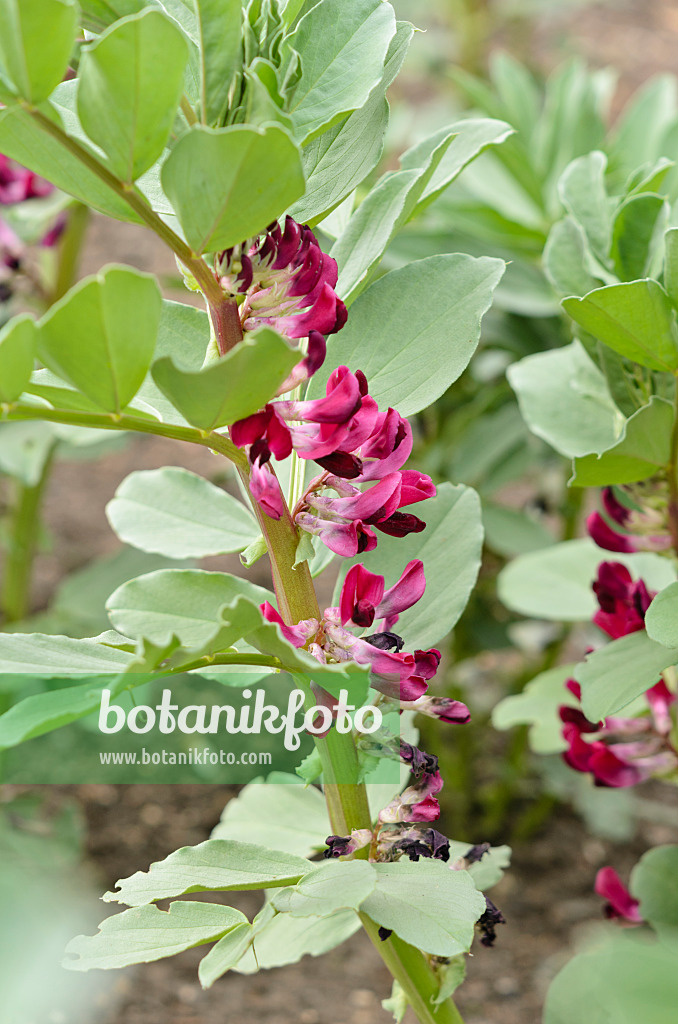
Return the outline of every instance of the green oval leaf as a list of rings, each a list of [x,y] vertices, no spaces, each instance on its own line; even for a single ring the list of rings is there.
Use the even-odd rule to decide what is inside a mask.
[[[38,355],[47,367],[85,395],[101,409],[118,414],[134,398],[143,381],[153,356],[161,309],[160,290],[154,277],[129,268],[112,266],[74,286],[39,322]]]
[[[131,906],[139,906],[163,899],[196,892],[245,890],[287,886],[300,880],[312,868],[308,861],[295,855],[251,844],[228,840],[212,839],[195,846],[180,848],[163,860],[152,864],[147,872],[139,872],[116,883],[116,891],[104,894],[104,901],[121,903]]]
[[[311,382],[309,397],[320,397],[332,370],[343,363],[366,374],[371,395],[384,407],[392,405],[406,417],[425,408],[442,395],[467,366],[479,341],[481,320],[491,303],[493,293],[504,271],[504,261],[490,258],[476,258],[460,254],[445,254],[416,261],[377,280],[353,304],[347,325],[337,337],[329,340],[327,361]],[[436,298],[428,303],[428,295]]]
[[[0,330],[0,403],[12,403],[24,392],[32,374],[36,355],[36,326],[34,320],[25,314],[11,320]]]
[[[154,382],[189,423],[204,430],[208,430],[232,423],[261,409],[274,395],[301,357],[301,352],[291,348],[285,339],[270,328],[265,327],[247,334],[244,340],[223,356],[196,372],[189,372],[178,368],[169,356],[154,362],[151,372]]]
[[[142,550],[177,558],[207,556],[242,550],[260,535],[255,519],[243,504],[221,489],[199,476],[179,467],[166,467],[162,469],[132,472],[122,483],[106,509],[108,520],[120,539]]]
[[[75,41],[78,22],[78,7],[74,0],[0,0],[0,60],[20,97],[34,104],[44,101],[64,77]]]
[[[78,936],[69,943],[63,965],[70,970],[80,971],[119,968],[138,963],[148,963],[218,939],[239,924],[247,923],[246,917],[234,908],[206,903],[181,901],[172,904],[166,913],[153,906],[142,906],[114,915],[103,921],[96,936]]]
[[[218,130],[196,125],[180,137],[163,165],[161,177],[163,189],[174,206],[189,243],[196,253],[209,252],[227,248],[259,234],[304,193],[305,184],[299,150],[288,134],[277,126],[258,129],[238,125]]]
[[[184,70],[188,55],[187,45],[180,30],[159,10],[145,10],[139,14],[117,22],[84,50],[79,70],[78,111],[82,125],[87,134],[107,154],[113,174],[130,184],[152,166],[162,153],[170,134],[183,88]]]

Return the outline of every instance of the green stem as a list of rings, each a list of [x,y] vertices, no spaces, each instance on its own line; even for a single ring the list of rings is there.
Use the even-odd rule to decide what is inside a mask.
[[[378,926],[367,915],[360,913],[360,918],[367,933],[394,978],[402,987],[413,1010],[421,1024],[463,1024],[463,1020],[453,1000],[449,999],[436,1006],[432,1001],[439,991],[439,982],[426,957],[421,951],[411,946],[394,934],[384,941],[380,939]]]
[[[59,243],[59,257],[56,277],[50,298],[50,305],[59,300],[69,289],[76,280],[80,260],[82,245],[89,220],[90,212],[88,207],[76,201],[69,209],[67,223]]]
[[[678,377],[676,383],[676,394],[674,408],[674,420],[671,438],[670,457],[669,466],[667,467],[669,488],[668,519],[669,530],[671,535],[674,552],[678,556]]]
[[[69,410],[50,409],[45,407],[12,404],[0,406],[0,421],[4,419],[11,421],[42,420],[73,425],[120,431],[132,431],[160,436],[201,445],[223,455],[240,468],[245,468],[247,463],[246,456],[226,437],[215,431],[204,431],[197,428],[180,426],[151,419],[143,419],[130,414],[100,413],[87,413]]]
[[[39,480],[33,485],[27,485],[17,481],[15,500],[11,518],[10,533],[6,555],[0,602],[5,622],[16,622],[26,617],[30,607],[30,591],[32,570],[40,529],[40,513],[44,492],[49,476],[55,448],[54,444],[44,462]]]

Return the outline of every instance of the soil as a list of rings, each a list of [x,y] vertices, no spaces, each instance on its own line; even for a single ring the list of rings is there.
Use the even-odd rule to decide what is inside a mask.
[[[571,812],[561,807],[532,840],[516,847],[512,869],[491,895],[507,919],[492,950],[476,944],[458,1002],[467,1024],[538,1024],[548,982],[571,954],[573,944],[601,914],[600,901],[591,891],[596,870],[609,862],[625,877],[642,852],[655,844],[678,841],[678,829],[662,822],[644,824],[631,842],[619,846],[591,836]],[[389,1019],[379,1002],[389,994],[390,979],[378,956],[365,938],[360,935],[322,958],[249,977],[231,974],[204,993],[197,982],[196,967],[203,950],[115,974],[93,1003],[83,999],[80,1014],[66,1020],[56,1014],[30,1024],[216,1024],[247,1019],[252,1024],[379,1024]],[[206,840],[234,790],[215,786],[139,786],[34,787],[52,811],[74,800],[86,821],[86,857],[100,890],[182,846]],[[95,463],[59,463],[47,494],[46,525],[53,542],[38,559],[33,604],[35,610],[45,606],[58,581],[72,570],[118,547],[103,512],[120,481],[132,470],[172,464],[183,465],[209,477],[221,469],[209,451],[189,451],[182,443],[141,437]],[[626,94],[657,70],[673,71],[678,47],[678,5],[668,0],[590,5],[573,14],[569,4],[537,23],[532,42],[542,64],[553,64],[564,49],[581,53],[597,66],[612,63],[622,68],[622,94]],[[88,272],[114,260],[170,276],[177,274],[172,261],[143,229],[115,224],[95,216],[88,240],[83,269]],[[251,897],[245,896],[236,903],[245,911],[257,909]],[[15,787],[2,787],[3,801],[16,795]],[[90,909],[96,918],[100,909],[92,897]],[[225,561],[211,560],[210,567],[225,567]]]

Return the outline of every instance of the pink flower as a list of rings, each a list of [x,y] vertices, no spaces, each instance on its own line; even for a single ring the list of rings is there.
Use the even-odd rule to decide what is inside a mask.
[[[592,774],[596,785],[618,788],[634,786],[652,777],[678,768],[678,756],[666,737],[673,726],[668,708],[676,699],[662,682],[649,690],[647,696],[652,715],[633,718],[609,717],[598,723],[590,723],[579,709],[562,706],[559,711],[563,725],[562,734],[568,745],[562,757],[573,770]],[[568,687],[577,695],[578,688]]]
[[[607,901],[604,910],[606,917],[611,919],[620,918],[632,924],[640,924],[643,920],[639,911],[639,901],[633,898],[615,870],[608,866],[599,870],[596,876],[594,887],[596,893]]]
[[[280,628],[283,635],[287,641],[297,648],[303,647],[318,632],[319,626],[318,620],[313,618],[301,621],[293,626],[286,626],[278,611],[267,601],[259,606],[265,621],[276,623]]]
[[[626,532],[621,533],[612,528],[604,518],[596,511],[587,518],[587,529],[591,537],[598,546],[606,550],[629,553],[642,550],[655,551],[663,551],[671,547],[672,542],[666,523],[664,515],[649,505],[640,509],[630,509],[619,501],[611,487],[605,487],[601,493],[601,499],[606,513],[615,524],[622,527]]]
[[[614,562],[604,562],[599,565],[597,579],[592,585],[601,609],[593,617],[593,622],[612,638],[618,638],[643,629],[646,612],[655,594],[650,593],[642,579],[634,582],[629,571],[623,564]]]
[[[408,710],[454,724],[466,724],[472,719],[468,707],[460,701],[444,697],[435,697],[426,695],[410,702],[405,701],[401,702],[401,709]]]
[[[370,627],[376,618],[384,619],[387,623],[383,629],[388,630],[394,625],[400,612],[404,611],[416,603],[423,595],[426,586],[422,563],[419,559],[409,562],[398,581],[388,591],[384,591],[384,577],[370,572],[360,564],[354,565],[347,574],[342,588],[340,600],[340,619],[342,626],[347,624],[363,628]]]
[[[43,197],[49,195],[54,189],[53,185],[4,155],[0,154],[0,205],[10,205],[25,201],[29,199]]]
[[[292,340],[307,337],[314,331],[324,335],[339,331],[346,321],[346,308],[334,290],[338,276],[336,260],[322,252],[313,231],[287,216],[283,230],[277,222],[269,227],[263,238],[239,245],[220,254],[217,263],[217,270],[222,286],[233,294],[245,296],[240,311],[243,331],[252,331],[265,323]]]
[[[426,822],[436,820],[440,815],[440,808],[436,795],[443,788],[443,781],[439,771],[423,776],[397,796],[379,813],[378,819],[380,823],[405,822]]]

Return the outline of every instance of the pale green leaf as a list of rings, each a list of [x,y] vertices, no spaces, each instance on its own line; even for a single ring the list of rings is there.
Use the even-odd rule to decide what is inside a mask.
[[[112,266],[78,284],[50,309],[39,323],[38,355],[46,366],[104,410],[119,413],[134,398],[145,376],[153,356],[161,307],[160,291],[154,277],[129,268]]]
[[[183,89],[184,71],[188,54],[184,36],[174,24],[159,11],[146,9],[139,14],[117,22],[84,50],[79,68],[78,111],[81,123],[88,136],[107,154],[112,172],[127,184],[133,182],[152,166],[162,153],[170,135]]]
[[[498,593],[501,601],[513,610],[534,618],[573,621],[586,621],[592,617],[598,606],[592,587],[599,564],[609,559],[609,553],[602,550],[589,539],[577,539],[556,544],[542,550],[528,553],[517,558],[502,570],[498,578]],[[643,578],[650,588],[660,590],[675,580],[675,571],[667,559],[655,554],[642,552],[629,554],[614,552],[614,560],[627,566],[635,576]]]
[[[259,529],[254,518],[244,505],[226,492],[199,476],[179,467],[166,467],[162,469],[132,472],[121,484],[105,510],[110,524],[120,539],[142,550],[176,558],[201,557],[242,550],[259,536]]]
[[[574,676],[581,685],[582,694],[581,703],[583,712],[591,722],[596,722],[608,716],[616,714],[657,682],[663,669],[678,663],[678,648],[670,649],[652,640],[645,631],[638,631],[615,640],[591,654],[576,668]]]
[[[522,415],[530,430],[564,455],[572,457],[605,451],[617,441],[623,428],[624,417],[614,403],[604,376],[586,352],[580,342],[576,341],[569,346],[528,356],[508,368],[507,377],[518,398]]]
[[[651,369],[673,372],[678,368],[678,334],[676,330],[675,317],[667,294],[656,281],[649,279],[607,286],[594,290],[582,298],[573,297],[564,300],[563,308],[580,326],[621,355]]]
[[[656,474],[668,465],[670,458],[670,443],[674,412],[672,404],[664,399],[652,395],[649,404],[637,410],[626,422],[622,436],[616,444],[599,455],[593,454],[575,459],[572,486],[598,486],[630,483],[643,480]]]
[[[112,916],[102,922],[97,936],[79,936],[71,941],[66,950],[65,967],[70,970],[113,969],[139,963],[148,963],[218,939],[232,928],[247,921],[242,913],[232,908],[213,904],[181,901],[173,903],[167,913],[154,906],[137,907]]]
[[[12,403],[24,392],[33,371],[36,351],[36,329],[34,320],[25,314],[10,320],[0,331],[0,403]]]
[[[211,252],[227,248],[259,234],[303,194],[305,186],[299,150],[287,133],[273,124],[261,130],[239,125],[218,129],[195,125],[181,136],[163,165],[161,177],[164,190],[174,206],[189,243],[196,252]]]
[[[422,860],[418,862],[402,860],[395,863],[375,864],[378,878],[375,890],[364,902],[361,909],[378,924],[393,931],[403,940],[427,953],[447,957],[467,951],[472,943],[475,923],[486,908],[485,898],[477,890],[469,874],[464,871],[451,871],[448,866],[438,860]]]
[[[669,648],[678,648],[678,583],[671,583],[656,596],[652,602],[646,616],[646,627],[648,635],[651,639]]]
[[[64,77],[75,41],[78,19],[78,7],[74,0],[0,0],[0,64],[4,67],[19,96],[35,105],[45,100]]]
[[[202,429],[209,430],[237,421],[261,409],[275,394],[301,357],[300,351],[292,349],[284,338],[267,326],[247,334],[246,338],[218,360],[197,371],[188,371],[176,366],[171,356],[163,357],[154,363],[151,371],[155,384],[189,423]]]
[[[119,902],[133,907],[189,893],[209,891],[234,891],[286,886],[295,883],[311,869],[310,862],[291,854],[269,849],[252,844],[229,840],[211,839],[195,846],[180,848],[163,860],[151,864],[148,872],[137,871],[133,876],[117,881],[115,891],[106,893],[103,898],[105,902]]]
[[[426,407],[443,394],[465,369],[479,342],[481,320],[491,303],[493,293],[504,271],[504,261],[487,258],[475,258],[460,254],[447,254],[416,261],[379,279],[366,290],[353,305],[347,325],[336,338],[329,341],[327,359],[321,371],[314,376],[309,392],[312,398],[324,394],[325,383],[335,366],[345,364],[366,374],[371,394],[383,408],[392,405],[405,417]]]
[[[302,140],[318,134],[330,127],[345,114],[362,106],[381,78],[389,44],[396,31],[395,17],[392,6],[377,0],[355,0],[348,6],[341,0],[324,0],[312,8],[300,21],[288,44],[301,56],[302,73],[295,89],[289,109],[293,122],[296,137]]]

